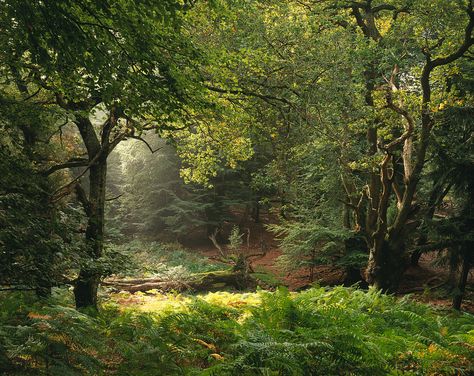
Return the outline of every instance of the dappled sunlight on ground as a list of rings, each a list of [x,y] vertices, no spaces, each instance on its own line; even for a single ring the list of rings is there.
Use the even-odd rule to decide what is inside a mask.
[[[156,290],[151,290],[146,293],[139,292],[134,294],[126,292],[122,292],[111,294],[109,302],[118,304],[122,310],[127,310],[128,308],[135,309],[146,312],[152,312],[164,314],[171,312],[185,311],[194,298],[202,299],[208,303],[219,306],[237,308],[240,310],[257,306],[262,302],[259,293],[234,293],[222,291],[198,295],[176,294],[171,293],[163,294]]]

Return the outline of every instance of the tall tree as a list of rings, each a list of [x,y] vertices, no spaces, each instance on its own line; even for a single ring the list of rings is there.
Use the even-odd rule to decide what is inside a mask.
[[[189,80],[195,75],[194,63],[197,53],[190,45],[181,27],[189,4],[181,1],[146,2],[126,0],[110,2],[71,1],[59,2],[33,2],[9,1],[4,4],[5,11],[1,17],[2,40],[1,53],[8,77],[19,77],[25,90],[23,95],[28,96],[40,91],[49,97],[45,104],[54,107],[76,126],[84,146],[85,158],[78,149],[63,163],[49,166],[44,173],[51,174],[64,168],[84,166],[84,170],[70,182],[54,192],[53,202],[74,190],[88,218],[86,237],[89,256],[93,262],[103,254],[105,193],[107,170],[107,157],[120,141],[128,137],[138,137],[144,129],[174,129],[176,122],[185,118],[184,104],[193,102],[191,96],[198,95],[197,79]],[[96,306],[99,276],[93,267],[84,266],[79,273],[74,290],[77,307]],[[104,114],[101,124],[94,124],[92,117],[98,109]],[[85,191],[79,180],[87,171],[89,178],[89,187]]]

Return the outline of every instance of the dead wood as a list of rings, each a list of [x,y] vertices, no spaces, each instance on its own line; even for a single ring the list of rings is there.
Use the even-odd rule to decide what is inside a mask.
[[[256,283],[254,279],[247,274],[240,271],[222,271],[218,272],[200,273],[192,276],[189,280],[183,281],[166,281],[157,279],[113,280],[106,281],[102,284],[109,286],[114,287],[118,290],[127,291],[131,293],[140,292],[144,292],[152,290],[158,290],[162,292],[177,291],[202,292],[215,291],[227,289],[242,290],[256,287]]]

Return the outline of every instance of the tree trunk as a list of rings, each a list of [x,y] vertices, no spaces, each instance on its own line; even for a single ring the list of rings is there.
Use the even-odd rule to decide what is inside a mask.
[[[74,287],[74,292],[76,308],[80,308],[91,307],[97,310],[97,295],[99,280],[98,276],[95,273],[84,268],[82,268],[79,274],[78,278]]]
[[[453,184],[453,182],[449,180],[452,170],[448,170],[441,179],[435,182],[431,191],[428,203],[428,207],[426,212],[424,216],[424,222],[429,222],[432,220],[437,207],[441,204],[444,198],[449,192]],[[410,262],[412,266],[419,266],[419,261],[423,253],[421,250],[416,250],[411,253]],[[422,232],[419,237],[417,243],[418,246],[426,245],[428,241],[428,237],[426,232]]]
[[[471,263],[471,256],[467,245],[463,246],[462,254],[463,262],[462,264],[461,273],[459,277],[459,280],[454,298],[453,297],[452,307],[457,310],[460,310],[466,287],[468,277]]]
[[[90,191],[89,194],[89,205],[88,222],[86,232],[86,241],[90,256],[92,260],[96,260],[102,256],[104,236],[104,224],[105,202],[106,185],[107,157],[106,152],[90,167],[89,182]],[[83,267],[80,272],[74,290],[75,299],[77,308],[88,307],[92,307],[97,308],[97,291],[100,277],[96,271]]]
[[[246,272],[240,269],[238,270],[220,271],[194,274],[190,280],[182,281],[165,281],[153,280],[137,281],[116,281],[106,283],[110,286],[114,286],[118,290],[127,291],[131,293],[142,292],[153,290],[158,290],[162,292],[177,291],[203,292],[218,291],[225,289],[239,290],[254,289],[257,285],[256,281]]]
[[[252,210],[252,214],[251,215],[255,223],[259,223],[260,221],[260,209],[259,198],[257,198],[257,199],[253,204]]]
[[[348,265],[345,269],[345,277],[343,282],[344,286],[351,286],[359,282],[361,288],[366,288],[367,284],[361,274],[361,268],[357,265]],[[345,255],[349,256],[354,253],[357,253],[362,251],[368,253],[367,245],[364,239],[361,235],[356,233],[351,237],[345,240]]]
[[[410,264],[415,267],[419,266],[419,261],[422,255],[422,253],[420,250],[416,250],[411,254],[410,259]]]
[[[397,243],[384,240],[380,247],[370,249],[368,265],[366,271],[366,275],[368,283],[376,288],[386,293],[395,293],[397,290],[408,264],[404,244]]]

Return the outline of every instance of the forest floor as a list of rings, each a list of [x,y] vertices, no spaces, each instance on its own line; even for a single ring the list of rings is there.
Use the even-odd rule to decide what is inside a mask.
[[[309,281],[309,270],[304,268],[296,271],[286,272],[278,265],[278,258],[282,253],[273,234],[266,230],[265,225],[260,223],[247,223],[243,228],[250,228],[250,236],[248,244],[244,241],[243,250],[245,255],[256,255],[250,258],[251,267],[257,273],[266,273],[274,277],[282,285],[287,286],[292,292],[307,288],[316,283],[322,286],[333,286],[343,284],[344,272],[339,268],[327,265],[317,266],[314,270],[314,282]],[[418,267],[410,266],[406,272],[399,289],[398,295],[411,294],[414,299],[448,309],[451,304],[451,298],[449,293],[446,289],[447,281],[449,277],[449,271],[447,266],[434,266],[435,254],[429,253],[421,256]],[[470,274],[466,294],[463,303],[463,310],[474,314],[474,269]],[[209,241],[208,245],[203,244],[192,248],[213,262],[221,257],[218,251]]]

